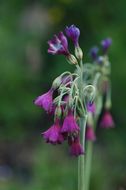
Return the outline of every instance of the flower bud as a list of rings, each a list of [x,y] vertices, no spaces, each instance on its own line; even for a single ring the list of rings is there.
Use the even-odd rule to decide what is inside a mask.
[[[94,86],[92,85],[87,85],[84,89],[84,95],[86,99],[87,103],[92,104],[93,104],[94,98],[95,100],[96,91]]]
[[[62,110],[60,106],[57,106],[55,110],[55,118],[60,118],[62,113]]]
[[[62,82],[61,77],[57,77],[53,82],[52,84],[52,88],[55,90],[56,89],[60,86],[61,82]]]
[[[74,55],[70,54],[67,56],[67,59],[70,64],[75,64],[73,65],[78,64],[77,60]]]
[[[78,46],[76,47],[75,48],[75,53],[76,57],[80,60],[82,60],[83,56],[83,54],[82,49]]]

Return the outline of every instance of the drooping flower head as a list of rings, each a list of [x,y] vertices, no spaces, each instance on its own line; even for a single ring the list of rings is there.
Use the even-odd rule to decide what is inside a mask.
[[[70,146],[70,154],[73,156],[78,156],[84,154],[84,150],[81,144],[80,143],[79,137],[78,137],[74,139],[73,140]]]
[[[80,129],[76,122],[76,121],[72,113],[72,111],[69,111],[68,114],[64,120],[62,128],[61,127],[61,132],[64,133],[73,133],[79,131]]]
[[[64,140],[64,138],[60,131],[61,127],[60,126],[58,118],[55,123],[53,124],[55,125],[53,125],[46,131],[42,133],[43,136],[47,143],[55,144],[59,144],[63,142]]]
[[[113,128],[114,127],[114,123],[111,113],[107,110],[106,110],[103,115],[101,119],[100,126],[103,128]]]
[[[69,55],[68,46],[68,44],[67,39],[63,33],[64,32],[60,32],[58,35],[54,35],[54,38],[52,40],[48,41],[49,46],[48,53],[55,55],[56,54],[60,54],[58,55],[62,54],[66,56]]]
[[[44,109],[48,112],[52,109],[53,101],[52,94],[53,96],[53,89],[50,89],[48,92],[40,96],[39,96],[34,100],[34,104],[38,106],[43,108]]]
[[[86,135],[85,133],[86,140],[93,141],[97,140],[96,139],[96,136],[94,130],[92,126],[87,125],[86,130]]]
[[[112,39],[111,38],[107,38],[101,41],[101,42],[103,53],[106,54],[108,49],[111,45],[112,43]]]
[[[98,56],[98,54],[99,48],[96,46],[95,46],[91,48],[90,53],[91,56],[93,60],[96,60]]]
[[[78,41],[80,34],[80,32],[79,27],[78,29],[75,25],[71,25],[70,27],[67,26],[65,30],[66,34],[70,39],[71,37],[71,39],[73,42],[76,48],[77,45],[78,47]]]

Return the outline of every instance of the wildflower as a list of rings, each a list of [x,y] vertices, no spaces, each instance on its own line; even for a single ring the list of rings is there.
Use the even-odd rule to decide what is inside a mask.
[[[89,125],[87,125],[86,130],[86,135],[85,133],[86,140],[93,141],[97,140],[96,139],[96,137],[93,127]]]
[[[112,43],[112,39],[111,38],[107,38],[101,41],[101,42],[103,53],[106,54],[108,49],[111,45]]]
[[[63,133],[67,132],[68,133],[73,133],[80,130],[79,127],[76,122],[72,113],[72,111],[69,111],[68,114],[64,120],[63,125],[61,129],[62,134]]]
[[[95,113],[96,109],[95,103],[90,104],[89,102],[87,105],[87,111],[90,112]]]
[[[51,88],[48,92],[42,95],[37,97],[34,101],[34,104],[38,106],[43,108],[44,109],[48,112],[52,109],[53,102],[52,93],[53,95],[53,91]]]
[[[61,127],[60,126],[58,118],[55,123],[53,124],[55,125],[53,125],[46,131],[42,133],[43,136],[47,143],[56,144],[58,143],[59,144],[63,142],[64,140],[64,138],[60,131]]]
[[[76,48],[77,45],[78,47],[78,40],[80,35],[80,31],[79,28],[78,28],[74,25],[69,26],[71,27],[66,27],[65,31],[67,36],[70,38],[71,38],[71,39],[73,42]]]
[[[102,128],[113,128],[114,126],[114,122],[112,116],[108,110],[107,109],[104,113],[104,115],[103,115],[101,120],[100,125]]]
[[[84,151],[82,145],[80,143],[79,137],[78,137],[74,139],[70,146],[70,154],[73,156],[78,156],[84,154]]]
[[[66,56],[70,55],[69,54],[68,48],[68,44],[67,39],[63,33],[64,32],[60,32],[58,35],[54,35],[54,38],[52,40],[48,41],[49,46],[48,53],[55,55],[56,54],[62,54]]]
[[[95,46],[91,48],[90,53],[91,56],[93,60],[96,60],[98,56],[98,54],[99,48],[96,46]]]

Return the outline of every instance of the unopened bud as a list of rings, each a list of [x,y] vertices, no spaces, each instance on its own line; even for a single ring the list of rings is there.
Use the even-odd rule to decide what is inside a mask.
[[[74,55],[70,54],[67,56],[67,59],[70,64],[75,64],[73,65],[78,64],[77,60]]]
[[[87,103],[92,104],[93,104],[93,102],[95,98],[96,93],[95,88],[93,85],[87,85],[84,89],[84,95],[86,99]]]
[[[55,116],[56,118],[60,118],[62,113],[62,110],[60,106],[57,106],[55,110]]]
[[[53,81],[52,86],[53,89],[57,89],[60,85],[62,81],[61,78],[62,77],[58,77]]]
[[[105,109],[110,110],[112,105],[111,100],[109,99],[107,99],[105,103]]]
[[[82,49],[78,46],[76,47],[75,48],[75,53],[76,57],[80,60],[82,60],[83,56],[83,54]]]

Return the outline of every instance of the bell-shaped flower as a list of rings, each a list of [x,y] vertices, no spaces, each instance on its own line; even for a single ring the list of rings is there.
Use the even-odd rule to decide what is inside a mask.
[[[64,138],[60,131],[61,127],[60,126],[58,118],[55,123],[53,124],[55,125],[53,125],[46,131],[42,133],[43,136],[47,143],[55,144],[59,144],[63,142],[64,140]]]
[[[77,137],[77,139],[76,137],[70,146],[70,154],[73,156],[78,156],[84,154],[84,150],[81,144],[80,143],[79,137]]]
[[[94,130],[92,126],[87,125],[86,128],[86,132],[85,136],[86,140],[93,141],[97,140],[96,139],[96,136]]]
[[[107,110],[106,110],[103,115],[101,119],[100,126],[103,128],[113,128],[115,124],[114,123],[111,113]]]
[[[62,128],[61,127],[61,132],[64,133],[73,133],[80,130],[79,126],[78,126],[74,117],[72,113],[72,111],[69,111],[67,116],[65,117]]]
[[[101,44],[103,53],[106,54],[108,49],[111,45],[112,43],[112,39],[111,38],[107,38],[103,40],[102,39]]]
[[[50,111],[52,108],[53,103],[53,99],[52,94],[53,96],[53,91],[51,88],[48,92],[42,95],[37,97],[34,101],[34,104],[38,106],[43,108],[44,109],[48,112],[50,112]]]
[[[87,111],[90,112],[95,113],[96,109],[96,107],[95,103],[90,104],[89,102],[87,105]]]

